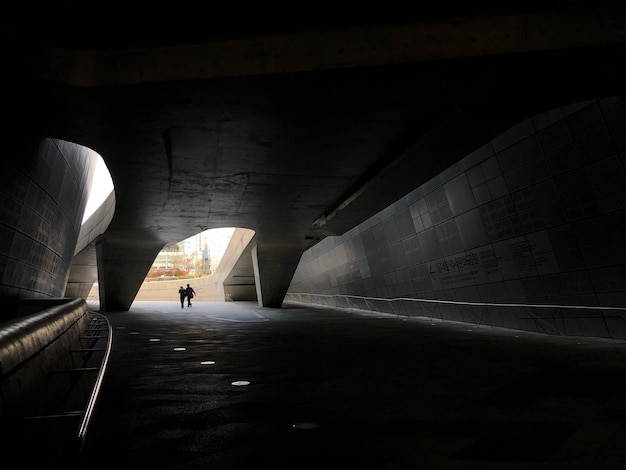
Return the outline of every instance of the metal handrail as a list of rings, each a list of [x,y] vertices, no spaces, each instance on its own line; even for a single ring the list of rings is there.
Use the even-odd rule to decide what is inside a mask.
[[[105,351],[99,367],[97,377],[94,384],[88,401],[82,416],[78,431],[78,441],[79,449],[83,445],[96,403],[107,367],[112,345],[112,328],[109,321],[104,315],[93,313],[92,314],[105,324],[106,330],[106,335],[102,336],[100,340],[105,342]]]

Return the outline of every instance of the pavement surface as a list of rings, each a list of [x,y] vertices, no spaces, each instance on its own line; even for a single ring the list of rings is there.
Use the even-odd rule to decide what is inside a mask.
[[[105,313],[113,329],[112,352],[92,421],[80,454],[64,467],[86,469],[134,468],[139,469],[317,469],[321,468],[376,469],[626,469],[626,345],[623,341],[549,336],[463,324],[292,306],[277,309],[261,308],[255,303],[196,302],[182,310],[178,302],[134,302],[129,312]]]

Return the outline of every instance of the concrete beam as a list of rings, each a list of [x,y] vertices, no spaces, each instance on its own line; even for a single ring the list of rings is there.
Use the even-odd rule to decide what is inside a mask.
[[[557,50],[595,45],[623,44],[626,40],[626,11],[620,6],[611,8],[607,7],[552,9],[546,11],[450,18],[443,20],[421,21],[398,25],[370,26],[239,38],[214,40],[192,45],[97,51],[50,47],[40,53],[44,60],[40,69],[41,78],[78,86],[102,86],[150,82],[268,74],[407,63],[414,62]]]

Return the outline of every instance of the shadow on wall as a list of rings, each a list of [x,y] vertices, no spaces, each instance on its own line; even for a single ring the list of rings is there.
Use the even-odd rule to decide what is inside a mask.
[[[487,303],[510,303],[605,307],[624,307],[626,302],[626,102],[621,96],[565,106],[521,122],[365,222],[339,237],[328,237],[304,253],[288,292],[292,294],[359,296],[380,299],[405,298]],[[569,315],[543,319],[556,329],[574,335],[626,337],[626,317],[596,312],[583,316]],[[518,309],[498,309],[491,317],[492,326],[539,331],[537,323]],[[443,320],[465,321],[460,307],[441,309]],[[420,315],[423,308],[414,302],[406,302],[404,315]]]

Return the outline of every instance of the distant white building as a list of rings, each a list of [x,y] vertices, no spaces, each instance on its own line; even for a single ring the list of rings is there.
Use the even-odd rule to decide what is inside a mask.
[[[217,268],[234,232],[235,228],[220,228],[207,230],[166,248],[159,253],[153,265],[153,269],[183,269],[193,275],[201,275],[205,273],[213,272]]]

